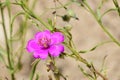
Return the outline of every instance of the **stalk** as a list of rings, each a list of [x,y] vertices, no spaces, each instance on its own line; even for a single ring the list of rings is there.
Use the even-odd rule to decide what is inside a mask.
[[[13,69],[11,59],[10,53],[10,49],[8,39],[6,28],[5,23],[4,14],[3,9],[4,8],[0,7],[1,13],[2,22],[3,30],[5,38],[6,47],[7,51],[7,57],[9,68],[11,71]],[[15,74],[11,72],[11,79],[14,80],[15,80],[14,75]]]
[[[113,42],[115,42],[120,48],[120,42],[118,41],[117,40],[105,27],[102,23],[102,22],[94,12],[87,3],[86,0],[83,1],[85,6],[88,8],[89,12],[93,15],[97,22],[103,30],[109,37]]]

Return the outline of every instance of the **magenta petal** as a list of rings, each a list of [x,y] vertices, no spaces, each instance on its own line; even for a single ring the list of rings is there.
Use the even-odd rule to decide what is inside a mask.
[[[51,34],[49,30],[45,30],[44,32],[40,32],[36,33],[35,38],[37,41],[40,39],[44,37],[48,37],[46,38],[50,39]]]
[[[39,49],[41,50],[36,50],[33,54],[34,58],[40,58],[44,60],[45,59],[48,57],[48,50],[43,50]]]
[[[49,52],[51,56],[56,57],[60,55],[58,54],[61,54],[64,50],[64,46],[62,45],[54,45],[50,47]]]
[[[64,41],[64,35],[62,33],[58,32],[54,32],[51,37],[51,44],[58,44]]]
[[[33,40],[29,40],[27,46],[28,47],[26,47],[28,52],[33,52],[38,49],[40,49],[40,47],[38,45],[35,41],[36,40],[31,39]]]
[[[27,47],[26,47],[28,52],[32,52],[35,59],[36,58],[40,58],[44,60],[45,59],[48,57],[48,52],[51,56],[55,57],[59,56],[64,50],[64,46],[60,44],[64,41],[64,35],[63,34],[59,32],[54,32],[52,33],[48,30],[46,30],[42,32],[39,32],[36,34],[34,39],[30,40],[27,45]]]

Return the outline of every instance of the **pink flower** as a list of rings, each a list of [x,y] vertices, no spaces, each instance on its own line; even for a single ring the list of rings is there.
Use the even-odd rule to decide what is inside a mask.
[[[33,53],[34,58],[38,58],[45,59],[48,57],[48,53],[50,56],[56,57],[60,55],[64,50],[64,46],[61,44],[64,40],[64,35],[63,34],[59,32],[54,32],[52,33],[48,30],[46,30],[42,32],[38,32],[35,36],[35,38],[28,41],[27,47],[27,51],[31,53]]]

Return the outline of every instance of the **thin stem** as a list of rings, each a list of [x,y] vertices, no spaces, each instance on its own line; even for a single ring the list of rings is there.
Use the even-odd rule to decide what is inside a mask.
[[[11,21],[11,7],[10,9],[11,5],[10,0],[6,0],[8,13],[9,17],[9,21],[10,29],[10,46],[7,47],[9,47],[9,51],[10,61],[11,67],[13,70],[12,61],[13,61],[12,58],[12,31],[11,33],[12,29],[11,27],[12,27],[10,23]],[[13,71],[11,74],[12,80],[15,80],[14,73]],[[8,40],[8,39],[7,38],[7,40]]]
[[[68,43],[64,43],[66,47],[68,47],[71,51],[76,57],[79,61],[85,63],[83,64],[88,64],[88,62],[80,56],[78,52],[67,44]]]
[[[102,80],[109,80],[105,77],[99,72],[95,69],[94,72],[102,78],[104,79]]]
[[[53,29],[56,25],[57,17],[56,13],[57,11],[56,6],[57,8],[56,4],[56,0],[54,0],[55,10],[53,22]]]
[[[34,8],[38,0],[33,0],[33,4],[32,5],[31,10],[34,10]]]
[[[67,9],[68,8],[64,5],[58,0],[56,0],[66,11]]]
[[[96,70],[93,65],[89,64],[89,62],[85,59],[81,57],[77,51],[72,48],[67,44],[65,44],[66,48],[67,46],[75,56],[76,57],[71,57],[74,58],[85,64],[92,72],[97,74],[98,75],[104,80],[108,80],[108,79]]]
[[[114,42],[112,41],[106,41],[104,42],[98,43],[98,44],[91,48],[87,50],[80,50],[79,53],[86,53],[90,52],[103,45],[107,43]]]
[[[66,7],[72,4],[73,2],[70,1],[57,7],[56,8],[57,9],[62,9],[60,8]],[[55,9],[55,8],[48,8],[51,9]]]
[[[12,39],[12,31],[11,18],[11,4],[10,0],[6,0],[6,5],[8,13],[9,19],[10,32],[10,38],[9,42],[10,46],[9,44],[11,58],[12,65],[14,65],[13,54]]]
[[[86,0],[84,2],[84,3],[86,7],[87,7],[90,12],[94,17],[100,26],[103,30],[109,37],[109,38],[119,46],[120,46],[119,40],[118,42],[116,39],[117,38],[113,38],[115,37],[106,29],[102,23],[102,22],[97,16],[87,3]]]
[[[115,8],[111,9],[110,9],[106,11],[101,15],[100,20],[101,20],[104,15],[111,11],[116,11],[118,9],[113,9]]]
[[[40,60],[41,59],[36,59],[33,64],[32,67],[31,73],[30,76],[30,80],[33,80],[37,66]]]
[[[27,21],[28,23],[28,19],[27,15],[25,15],[25,19],[23,23],[23,27],[22,25],[23,29],[23,32],[21,37],[22,37],[21,43],[22,43],[20,51],[20,54],[18,60],[19,58],[18,64],[21,64],[21,60],[22,56],[24,53],[24,49],[26,38],[27,28],[28,26]]]
[[[10,53],[10,49],[8,39],[6,29],[5,24],[4,20],[5,22],[3,9],[1,6],[1,11],[2,23],[4,33],[5,37],[6,46],[7,52],[7,58],[9,66],[9,69],[12,70],[13,69],[11,59]],[[11,73],[11,79],[14,80],[15,80],[14,75],[14,73]]]
[[[50,71],[50,69],[53,73],[56,80],[60,80],[60,76],[61,77],[65,80],[67,80],[65,76],[63,75],[57,67],[56,65],[55,58],[49,55],[50,59],[50,61],[48,65],[47,63],[48,70],[46,71]]]
[[[33,13],[34,12],[30,10],[22,0],[21,6],[22,8],[28,15],[37,20],[48,29],[52,30],[50,26],[46,23],[39,17]]]
[[[26,32],[28,25],[27,21],[28,23],[28,17],[25,13],[21,12],[19,13],[14,16],[12,24],[13,24],[14,21],[16,17],[20,15],[24,15],[25,17],[25,18],[22,23],[22,27],[21,25],[22,29],[22,33],[20,37],[21,38],[21,42],[22,44],[21,43],[19,54],[21,55],[18,56],[18,60],[17,64],[18,66],[21,65],[21,60],[22,56],[24,53],[24,48],[26,39],[26,35],[27,31]],[[18,68],[16,69],[18,69],[22,68],[20,67]]]
[[[119,4],[117,0],[113,0],[113,2],[116,8],[119,15],[120,17],[120,8]]]

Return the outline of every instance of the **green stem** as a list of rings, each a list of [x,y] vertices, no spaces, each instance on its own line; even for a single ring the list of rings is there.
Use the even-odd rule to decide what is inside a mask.
[[[40,60],[41,59],[36,59],[33,64],[32,66],[32,70],[30,76],[30,80],[33,80],[35,74],[36,68]]]
[[[22,9],[29,15],[33,18],[37,20],[48,29],[52,30],[53,29],[49,26],[51,25],[49,25],[40,18],[42,17],[39,17],[33,13],[33,11],[27,7],[25,3],[22,1],[20,5],[21,5]]]
[[[38,0],[33,0],[33,4],[32,5],[31,10],[34,10],[36,4]]]
[[[27,30],[26,32],[28,24],[27,26],[27,24],[28,18],[25,14],[25,19],[23,23],[23,26],[21,27],[24,27],[23,30],[21,43],[22,43],[20,51],[20,54],[18,64],[21,64],[21,59],[24,52],[24,49],[26,37],[26,34]]]
[[[80,50],[79,53],[86,53],[90,52],[103,45],[107,43],[114,42],[112,41],[106,41],[104,42],[98,43],[98,44],[91,48],[87,50]]]
[[[92,72],[95,74],[95,73],[100,76],[103,80],[108,80],[108,79],[96,70],[93,65],[89,64],[89,63],[86,59],[82,58],[76,50],[71,47],[66,43],[65,42],[65,46],[69,48],[74,55],[76,57],[71,57],[78,60],[86,65],[90,70]]]
[[[4,20],[5,22],[3,9],[1,6],[1,11],[2,23],[4,33],[5,37],[6,46],[7,52],[7,58],[9,66],[9,69],[12,70],[13,69],[11,59],[10,53],[10,49],[8,39],[6,29],[5,24]],[[11,73],[11,79],[14,80],[15,80],[14,75],[14,73]]]
[[[65,42],[65,46],[69,48],[71,51],[76,57],[79,61],[84,63],[85,64],[89,66],[89,64],[86,60],[82,58],[76,50],[71,47],[66,43]]]
[[[109,38],[119,46],[120,46],[119,40],[118,42],[115,37],[106,29],[102,23],[102,22],[97,16],[87,3],[86,0],[84,2],[85,5],[88,9],[92,15],[93,15],[97,22],[103,30],[109,37]]]
[[[113,8],[111,9],[110,9],[106,11],[101,15],[100,20],[101,20],[103,16],[109,12],[118,10]]]
[[[9,17],[9,21],[10,29],[10,46],[7,47],[9,47],[9,51],[10,63],[11,68],[13,69],[12,62],[13,61],[12,58],[13,60],[12,55],[12,34],[11,30],[12,32],[11,28],[12,30],[11,26],[12,28],[10,21],[11,23],[11,7],[10,9],[11,5],[10,0],[6,0],[8,13]],[[12,72],[11,75],[12,80],[15,80],[14,72]],[[8,40],[8,39],[7,38],[7,40]]]
[[[59,6],[55,8],[48,8],[51,9],[60,9],[64,7],[66,7],[72,4],[73,2],[70,1],[66,3]]]

